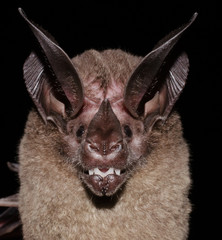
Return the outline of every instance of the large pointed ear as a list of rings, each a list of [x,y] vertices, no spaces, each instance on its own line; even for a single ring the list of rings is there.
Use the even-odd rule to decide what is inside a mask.
[[[25,62],[23,69],[25,82],[27,89],[44,121],[50,120],[54,122],[60,130],[63,130],[65,125],[66,119],[77,114],[83,105],[83,91],[82,84],[76,71],[70,59],[67,55],[47,33],[28,19],[22,9],[18,9],[20,13],[36,38],[38,44],[38,48],[32,52]]]
[[[146,122],[149,126],[154,124],[156,120],[160,119],[165,120],[169,114],[172,108],[179,96],[185,84],[188,72],[189,63],[187,55],[184,53],[175,55],[172,50],[184,32],[193,22],[198,14],[195,13],[189,22],[181,27],[172,32],[161,40],[154,48],[140,63],[132,74],[127,84],[124,95],[124,103],[129,112],[136,118],[143,117]]]

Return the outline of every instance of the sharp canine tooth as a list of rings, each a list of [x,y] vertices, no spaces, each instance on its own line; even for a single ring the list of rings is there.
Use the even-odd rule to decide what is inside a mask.
[[[110,169],[106,172],[105,173],[106,175],[110,174],[114,174],[114,168],[108,168]]]
[[[102,175],[100,173],[102,172],[97,168],[99,167],[95,168],[94,169],[94,174],[98,175]]]
[[[94,171],[94,169],[90,169],[89,171],[89,175],[93,175]]]
[[[120,175],[120,169],[115,169],[115,171],[116,175]]]

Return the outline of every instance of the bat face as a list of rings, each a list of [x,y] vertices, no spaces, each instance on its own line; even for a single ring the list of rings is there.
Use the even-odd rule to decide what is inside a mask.
[[[153,127],[157,121],[165,122],[184,86],[187,77],[189,64],[187,55],[183,53],[173,54],[174,47],[183,33],[195,19],[196,15],[186,24],[172,32],[159,42],[151,52],[143,58],[135,57],[120,50],[108,50],[100,53],[90,50],[71,60],[63,50],[41,29],[27,18],[20,8],[20,13],[33,33],[38,44],[38,49],[32,51],[24,65],[24,77],[27,88],[44,122],[53,121],[64,139],[63,153],[78,171],[78,175],[85,185],[95,194],[99,196],[105,195],[110,196],[117,192],[130,176],[136,168],[145,158],[149,152],[151,143],[149,137]]]
[[[107,84],[106,92],[103,88],[98,88],[100,80],[94,78],[95,83],[88,86],[87,92],[94,92],[93,95],[95,95],[95,90],[98,98],[93,98],[89,95],[85,97],[84,105],[78,116],[68,122],[68,133],[64,138],[68,149],[65,151],[68,155],[69,159],[77,166],[80,178],[96,195],[113,195],[127,179],[135,167],[144,157],[148,151],[147,143],[148,133],[145,128],[143,120],[135,119],[128,111],[123,103],[124,85],[119,83],[119,81],[110,79]],[[126,63],[127,63],[127,54],[124,54]],[[118,91],[114,91],[117,87]],[[121,65],[124,65],[122,61]],[[93,84],[98,84],[97,86]]]

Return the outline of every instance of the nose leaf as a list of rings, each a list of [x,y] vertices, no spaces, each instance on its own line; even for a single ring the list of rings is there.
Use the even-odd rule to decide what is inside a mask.
[[[86,139],[86,142],[90,143],[89,147],[91,151],[95,151],[101,155],[107,155],[114,152],[119,152],[122,148],[122,141],[123,137],[120,123],[117,117],[113,111],[109,101],[108,99],[105,99],[101,104],[98,111],[90,122]]]

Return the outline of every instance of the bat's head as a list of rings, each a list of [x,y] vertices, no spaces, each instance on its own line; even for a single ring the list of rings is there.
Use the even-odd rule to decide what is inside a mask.
[[[172,32],[159,42],[151,52],[143,58],[135,57],[120,50],[108,50],[100,53],[90,50],[71,60],[67,55],[47,33],[29,20],[20,8],[21,14],[29,26],[38,42],[39,48],[31,53],[24,65],[24,77],[27,88],[44,122],[51,121],[56,125],[64,140],[64,147],[63,152],[77,170],[80,178],[94,194],[100,196],[105,195],[109,196],[114,194],[131,175],[136,166],[145,158],[149,151],[149,136],[153,126],[158,120],[165,121],[184,87],[188,71],[188,59],[185,53],[176,54],[173,50],[175,45],[183,33],[195,19],[196,15],[186,24]]]

